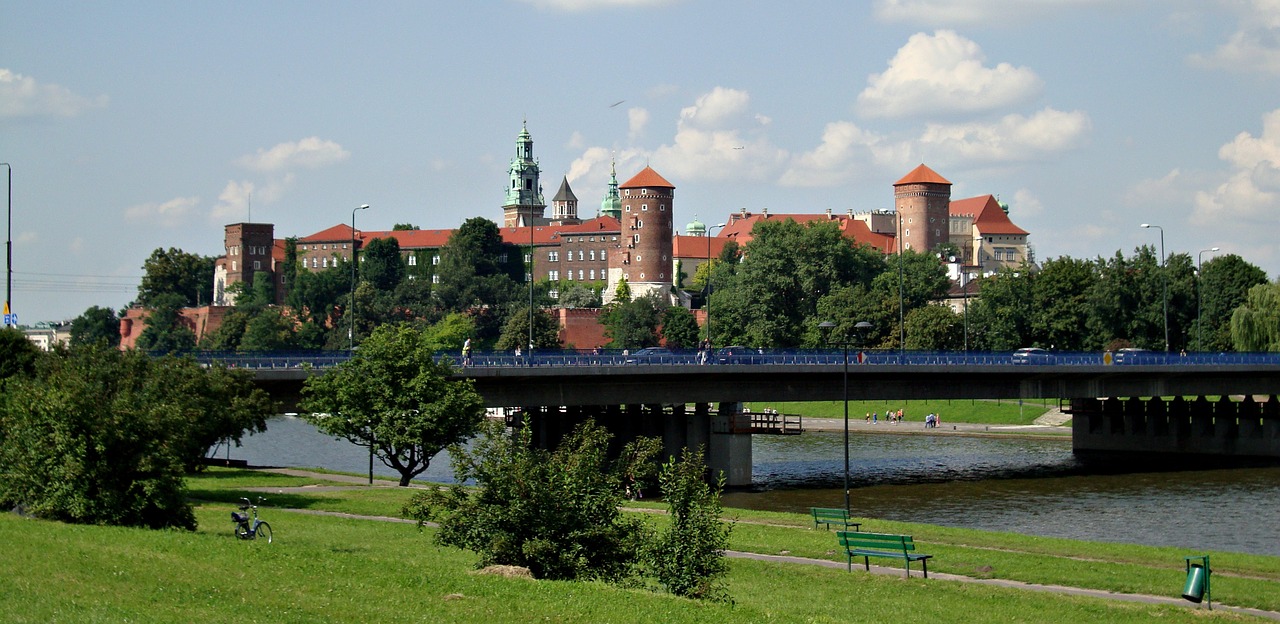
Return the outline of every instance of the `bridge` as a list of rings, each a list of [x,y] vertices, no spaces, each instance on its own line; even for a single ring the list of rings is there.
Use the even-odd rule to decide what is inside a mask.
[[[1098,353],[1050,353],[1031,360],[993,353],[850,352],[834,351],[755,351],[715,354],[706,363],[699,353],[546,352],[523,357],[505,353],[475,354],[467,366],[459,366],[457,377],[472,379],[488,407],[518,408],[541,442],[549,445],[587,416],[605,423],[623,439],[638,435],[662,436],[670,452],[687,445],[707,444],[713,467],[726,468],[731,486],[750,483],[750,417],[742,415],[741,403],[841,400],[846,395],[851,400],[978,399],[1059,399],[1073,416],[1073,450],[1079,455],[1137,453],[1280,458],[1280,354],[1200,354],[1130,353],[1119,359]],[[316,355],[208,356],[208,360],[254,369],[256,382],[287,404],[295,402],[304,379],[348,358],[346,353]],[[461,364],[457,355],[440,355]],[[1266,401],[1253,401],[1253,396],[1272,397]],[[1230,396],[1249,398],[1231,402]]]

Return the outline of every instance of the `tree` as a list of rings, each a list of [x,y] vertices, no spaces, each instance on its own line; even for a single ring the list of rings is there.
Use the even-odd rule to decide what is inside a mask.
[[[811,222],[802,226],[791,219],[763,221],[755,226],[745,252],[748,259],[731,272],[714,268],[712,280],[716,290],[710,296],[718,342],[738,342],[757,346],[792,347],[799,345],[806,320],[814,316],[820,299],[840,285],[859,283],[866,284],[884,270],[884,261],[879,253],[864,247],[856,249],[834,222]]]
[[[143,264],[144,275],[138,289],[137,304],[152,309],[160,296],[175,295],[181,297],[181,308],[209,304],[212,300],[213,278],[215,258],[188,253],[176,248],[157,248]]]
[[[1100,349],[1103,345],[1089,340],[1088,325],[1089,312],[1087,295],[1097,279],[1095,265],[1090,261],[1062,257],[1046,261],[1034,276],[1031,286],[1032,303],[1030,325],[1031,340],[1028,344],[1046,345],[1060,350],[1077,351]]]
[[[569,309],[578,308],[598,308],[602,305],[600,289],[581,283],[573,282],[560,293],[559,300],[560,307]]]
[[[1109,344],[1116,340],[1125,340],[1138,347],[1157,350],[1164,350],[1164,286],[1159,260],[1154,247],[1148,245],[1136,248],[1134,257],[1126,258],[1119,250],[1111,259],[1097,259],[1098,277],[1088,295],[1090,315],[1087,322],[1090,335],[1090,343],[1096,346]]]
[[[40,356],[40,350],[26,336],[22,331],[11,327],[0,327],[0,381],[15,375],[29,375],[34,373],[36,361]]]
[[[1210,259],[1202,265],[1198,286],[1200,303],[1201,335],[1204,345],[1196,348],[1208,351],[1219,351],[1234,348],[1231,336],[1231,317],[1235,310],[1246,302],[1250,288],[1268,283],[1267,274],[1262,269],[1245,261],[1239,255],[1230,254]]]
[[[1236,309],[1231,320],[1231,331],[1235,350],[1243,352],[1280,352],[1280,282],[1257,285],[1250,289],[1245,304]]]
[[[962,319],[946,305],[925,305],[911,311],[906,317],[906,337],[905,348],[913,350],[960,350],[963,345],[963,332]]]
[[[662,305],[655,296],[650,295],[632,300],[616,301],[610,305],[600,318],[602,324],[605,328],[605,335],[611,339],[609,346],[615,349],[632,349],[655,346],[660,342],[657,331],[660,318]]]
[[[590,420],[576,427],[553,452],[533,448],[528,427],[509,434],[501,424],[491,423],[469,449],[451,448],[457,482],[474,481],[474,489],[456,485],[446,490],[433,489],[417,493],[403,511],[421,524],[431,519],[439,523],[438,543],[470,550],[480,555],[479,566],[510,565],[527,567],[536,578],[567,580],[578,579],[621,580],[633,574],[646,531],[640,519],[623,515],[620,508],[629,476],[643,471],[661,447],[657,439],[643,438],[628,444],[617,461],[609,461],[607,453],[611,434]]]
[[[661,332],[667,346],[675,349],[692,348],[698,344],[699,327],[693,314],[682,306],[670,306],[662,314],[662,328]]]
[[[685,449],[680,459],[671,458],[661,469],[659,482],[664,501],[669,505],[670,526],[647,545],[645,557],[660,583],[672,593],[680,596],[700,599],[725,597],[728,593],[723,580],[729,569],[723,555],[728,548],[732,526],[721,521],[720,494],[725,483],[723,473],[708,483],[703,452]]]
[[[447,446],[463,441],[474,434],[484,415],[483,403],[471,380],[451,381],[452,367],[446,362],[434,362],[432,345],[426,343],[421,332],[407,325],[377,327],[363,343],[352,359],[304,382],[302,409],[305,418],[326,434],[364,446],[370,446],[383,463],[400,474],[400,486],[407,486],[413,478],[427,469],[432,458]]]
[[[409,223],[398,223],[393,226],[392,231],[415,231],[420,229],[419,226],[414,225]]]
[[[153,358],[136,351],[122,351],[97,343],[88,347],[59,351],[43,359],[34,377],[9,379],[0,395],[0,507],[21,506],[36,516],[67,522],[194,529],[196,524],[184,484],[184,470],[194,467],[213,442],[220,439],[238,439],[245,430],[264,430],[266,416],[275,410],[263,391],[254,389],[247,373],[215,368],[206,369],[187,359]]]
[[[72,321],[70,340],[71,346],[83,346],[101,341],[111,347],[118,347],[121,339],[119,319],[113,309],[92,306]]]
[[[479,217],[466,220],[441,249],[438,270],[439,283],[434,286],[431,294],[440,308],[448,312],[468,311],[474,315],[477,323],[477,336],[484,341],[495,340],[500,333],[507,312],[514,303],[522,300],[525,267],[519,248],[504,242],[496,223]]]
[[[390,237],[374,239],[368,243],[360,253],[359,271],[361,280],[367,281],[380,291],[394,291],[404,279],[406,272],[406,265],[401,257],[399,243],[397,239]]]
[[[297,349],[299,346],[295,335],[296,323],[282,308],[272,307],[263,309],[249,319],[245,326],[239,349],[245,351],[279,351]]]
[[[173,293],[158,296],[152,299],[150,315],[146,318],[146,326],[136,342],[136,347],[141,350],[165,354],[190,352],[194,348],[196,341],[194,332],[185,324],[181,313],[183,301],[180,295]]]
[[[519,348],[523,350],[528,349],[530,339],[528,306],[523,309],[516,308],[509,314],[502,333],[494,346],[495,349],[510,351]],[[560,327],[554,318],[544,310],[538,309],[533,312],[534,330],[532,336],[534,349],[557,349],[561,347],[559,336]]]

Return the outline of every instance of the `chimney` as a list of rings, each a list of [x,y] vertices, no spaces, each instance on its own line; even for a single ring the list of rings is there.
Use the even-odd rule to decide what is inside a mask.
[[[762,214],[763,218],[767,219],[768,217],[768,211],[767,207],[763,208],[762,209]]]

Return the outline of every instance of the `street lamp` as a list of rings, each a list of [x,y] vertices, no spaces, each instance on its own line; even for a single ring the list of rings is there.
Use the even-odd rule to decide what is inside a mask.
[[[1212,247],[1212,248],[1200,250],[1197,257],[1196,277],[1197,297],[1197,351],[1203,351],[1201,321],[1202,299],[1202,295],[1200,287],[1202,257],[1205,252],[1215,252],[1219,251],[1220,247]]]
[[[6,279],[6,293],[4,309],[4,314],[13,314],[11,299],[12,289],[12,202],[12,166],[8,163],[1,163],[8,171],[7,185],[8,195],[8,206],[7,215],[8,223],[6,243],[7,272]]]
[[[350,309],[351,319],[349,325],[349,347],[352,352],[354,349],[355,302],[357,261],[356,246],[356,222],[355,217],[357,211],[367,209],[371,206],[364,204],[352,209],[352,216],[351,267],[351,278]]]
[[[706,292],[706,308],[707,312],[706,323],[708,352],[712,350],[714,343],[712,339],[711,298],[713,268],[711,254],[711,248],[712,228],[722,229],[728,224],[722,223],[712,226],[708,226],[705,232],[707,247],[707,259]],[[711,356],[711,353],[707,353],[708,360]]]
[[[1162,290],[1165,343],[1165,351],[1167,354],[1170,350],[1168,312],[1167,274],[1165,263],[1163,227],[1157,225],[1144,223],[1140,226],[1143,228],[1157,228],[1160,232],[1161,269],[1162,281]]]
[[[897,240],[898,245],[898,249],[899,295],[899,354],[905,353],[905,318],[904,285],[903,248],[903,218],[899,215],[899,224]]]
[[[840,343],[843,350],[843,412],[844,424],[843,429],[844,441],[844,481],[843,479],[845,509],[847,514],[851,511],[849,482],[850,474],[849,444],[848,381],[848,365],[849,361],[848,352],[849,341],[843,339]],[[837,326],[834,322],[825,321],[818,325],[826,335],[833,328]],[[862,321],[856,324],[855,328],[859,333],[871,327],[870,322]]]

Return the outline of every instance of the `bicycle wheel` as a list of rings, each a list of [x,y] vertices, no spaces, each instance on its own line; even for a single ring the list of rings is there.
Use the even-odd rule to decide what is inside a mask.
[[[255,533],[258,538],[265,539],[268,543],[272,543],[272,531],[270,525],[266,522],[260,522],[257,526]]]
[[[238,524],[237,524],[234,530],[237,538],[244,540],[252,539],[253,535],[250,532],[248,523],[243,522]]]

